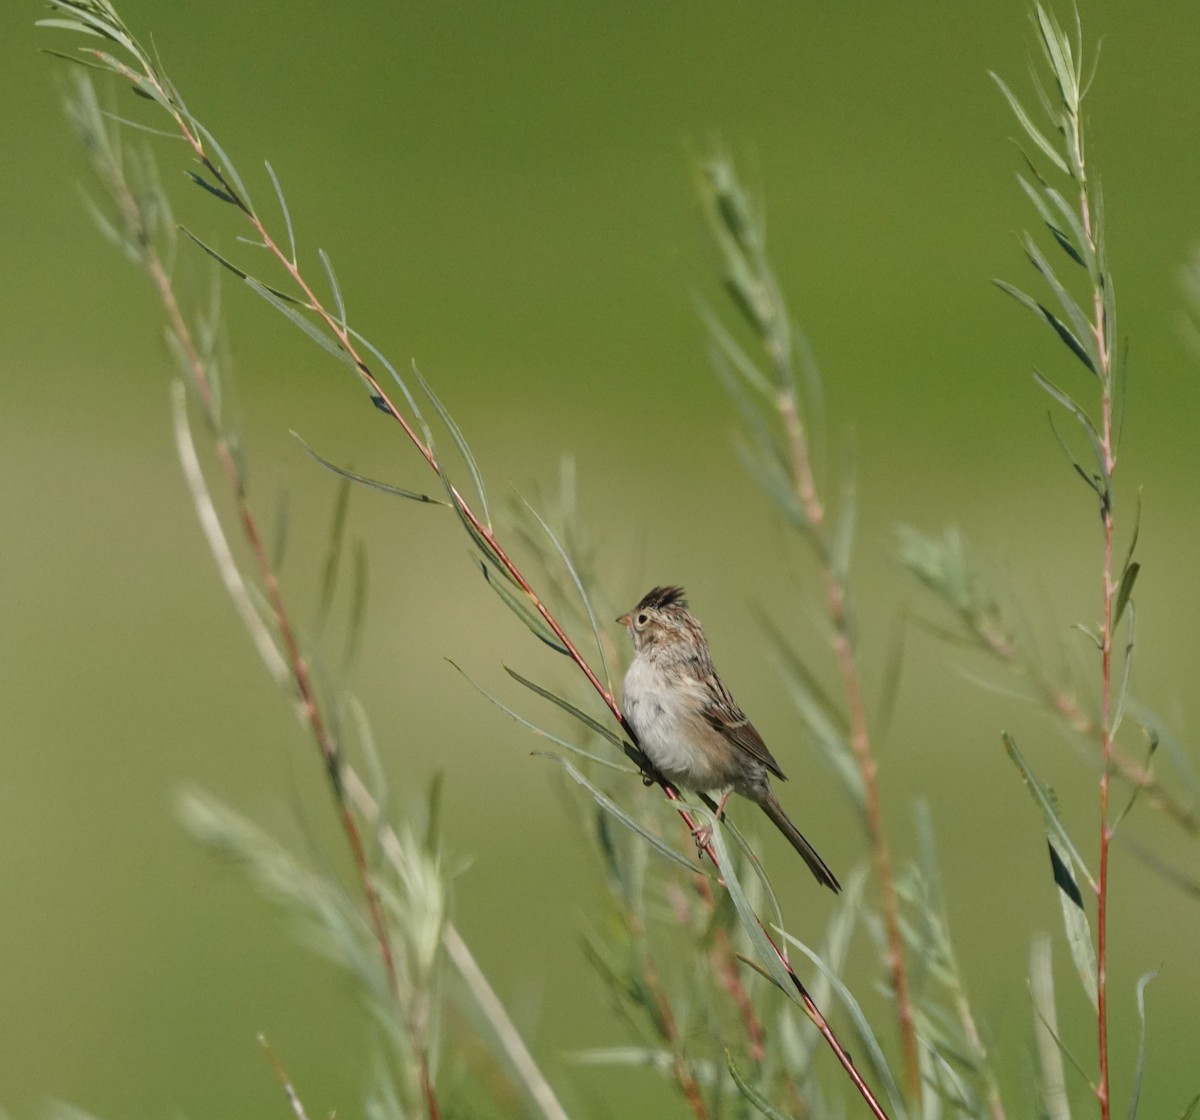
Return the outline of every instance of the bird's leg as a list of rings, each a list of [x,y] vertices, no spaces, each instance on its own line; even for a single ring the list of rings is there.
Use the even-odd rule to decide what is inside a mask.
[[[704,825],[696,828],[692,833],[699,851],[703,851],[711,841],[714,829],[712,825]],[[716,807],[715,818],[719,820],[723,819],[726,803],[732,792],[732,787],[723,793]]]

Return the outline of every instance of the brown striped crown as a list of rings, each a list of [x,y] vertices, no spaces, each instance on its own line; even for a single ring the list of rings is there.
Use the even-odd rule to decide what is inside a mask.
[[[636,612],[647,609],[660,610],[665,610],[672,607],[677,607],[685,610],[689,607],[683,588],[678,586],[656,586],[644,596],[635,609]]]

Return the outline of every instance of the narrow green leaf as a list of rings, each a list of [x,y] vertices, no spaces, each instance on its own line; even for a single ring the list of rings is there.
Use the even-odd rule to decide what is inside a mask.
[[[85,57],[49,48],[40,48],[40,53],[72,63],[88,69],[96,70],[105,73],[111,73],[111,68],[101,62],[95,61],[90,57]],[[81,51],[87,51],[87,48],[76,48]]]
[[[697,300],[701,318],[714,344],[746,383],[752,388],[765,397],[770,396],[772,392],[771,384],[742,346],[733,338],[720,319],[706,302]]]
[[[142,246],[126,233],[124,229],[118,228],[104,211],[91,199],[84,195],[83,202],[93,222],[104,238],[109,241],[134,265],[143,265],[143,257]]]
[[[1011,284],[994,277],[993,283],[1002,290],[1038,316],[1044,318],[1047,313],[1041,304],[1022,290]]]
[[[461,526],[474,543],[482,557],[500,569],[504,568],[495,547],[485,530],[481,530],[472,518],[468,516],[464,502],[439,461],[437,467],[438,477],[443,483],[448,498]]]
[[[1128,1113],[1129,1120],[1136,1120],[1144,1071],[1146,1052],[1146,1034],[1145,989],[1150,982],[1157,977],[1160,970],[1156,969],[1145,974],[1140,978],[1136,986],[1136,999],[1139,1022],[1139,1040],[1130,1105]]]
[[[473,454],[461,430],[447,409],[414,364],[412,371],[448,430],[469,471],[482,508],[484,524],[490,529],[492,522],[483,478]]]
[[[335,273],[328,253],[322,248],[318,248],[317,252],[323,268],[329,288],[337,309],[337,319],[344,329],[347,325],[347,312],[341,288]]]
[[[193,119],[194,127],[201,138],[216,155],[221,177],[229,181],[238,198],[238,205],[248,213],[253,211],[253,205],[249,194],[234,164],[211,131]]]
[[[776,652],[782,677],[793,702],[804,719],[825,759],[840,779],[856,805],[861,809],[865,806],[865,791],[860,770],[849,749],[845,718],[839,707],[822,687],[815,676],[766,614],[759,618]]]
[[[787,520],[798,529],[808,530],[809,522],[806,513],[797,498],[791,480],[776,451],[761,447],[756,451],[743,440],[737,442],[735,449],[741,463],[759,487],[773,502]]]
[[[343,478],[383,492],[417,502],[445,506],[449,505],[447,501],[425,494],[411,491],[361,475],[336,465],[319,454],[295,431],[291,429],[290,434],[299,442],[306,453],[322,466]]]
[[[1073,61],[1070,42],[1063,33],[1053,13],[1039,4],[1035,8],[1037,22],[1041,35],[1044,51],[1062,95],[1065,107],[1074,117],[1077,113],[1080,102],[1080,87],[1079,74]]]
[[[458,664],[452,661],[447,662],[463,675],[470,684],[483,696],[516,722],[539,737],[547,740],[597,765],[629,776],[632,772],[626,767],[609,759],[604,758],[555,735],[539,725],[532,722],[504,703],[493,694],[484,689],[461,669]]]
[[[1098,264],[1095,244],[1091,237],[1087,234],[1079,213],[1060,191],[1046,183],[1042,189],[1043,196],[1062,219],[1062,223],[1069,230],[1072,243],[1082,255],[1082,262],[1088,270],[1090,276],[1095,277]]]
[[[1089,370],[1096,374],[1096,367],[1086,349],[1067,326],[1048,308],[1016,287],[1003,281],[997,279],[992,282],[1003,291],[1011,296],[1048,324],[1064,343]]]
[[[1072,1057],[1059,1040],[1050,941],[1044,933],[1034,937],[1031,946],[1029,984],[1035,1018],[1034,1028],[1041,1078],[1040,1104],[1048,1120],[1072,1120],[1062,1056]]]
[[[1033,238],[1026,234],[1024,240],[1024,247],[1029,260],[1050,286],[1070,325],[1069,331],[1063,323],[1056,327],[1062,337],[1064,331],[1070,336],[1062,338],[1091,371],[1099,377],[1101,359],[1095,348],[1095,336],[1092,323],[1076,301],[1059,279],[1055,271]]]
[[[483,575],[488,584],[507,606],[538,639],[562,655],[568,655],[568,650],[538,612],[532,607],[523,591],[514,591],[511,579],[504,573],[505,579],[496,578],[497,570],[481,558],[476,558]]]
[[[1067,942],[1082,985],[1094,1008],[1098,1006],[1096,957],[1082,895],[1075,878],[1076,869],[1081,870],[1095,890],[1095,885],[1059,817],[1056,798],[1052,790],[1037,779],[1009,735],[1005,732],[1003,739],[1009,756],[1021,771],[1043,814],[1053,875],[1056,882]]]
[[[702,809],[696,809],[713,824],[711,842],[717,854],[722,881],[737,913],[740,925],[765,971],[765,975],[793,1001],[803,1006],[793,980],[768,937],[741,884],[723,834],[724,828],[714,815]]]
[[[1054,878],[1059,890],[1059,898],[1067,943],[1083,988],[1094,1010],[1098,1010],[1097,962],[1089,923],[1081,895],[1070,865],[1071,855],[1054,833],[1048,831],[1047,835]]]
[[[1064,174],[1071,175],[1067,164],[1053,146],[1032,121],[1019,101],[1006,84],[995,72],[988,72],[996,83],[1025,132],[1034,143],[1052,163],[1057,168]]]
[[[562,709],[596,733],[620,748],[624,741],[622,737],[562,697],[526,678],[506,665],[505,670],[514,680]]]
[[[1053,790],[1046,786],[1037,778],[1019,750],[1014,739],[1005,731],[1002,736],[1007,753],[1019,770],[1035,801],[1041,809],[1048,833],[1057,837],[1062,849],[1068,853],[1074,868],[1081,872],[1094,892],[1097,888],[1096,881],[1087,870],[1086,866],[1060,819],[1058,811],[1057,800]]]
[[[340,362],[353,368],[355,364],[354,358],[337,339],[329,334],[317,323],[308,318],[301,309],[294,305],[297,301],[290,301],[277,295],[275,291],[253,277],[247,276],[246,281],[248,286],[287,318],[305,334]],[[312,310],[302,303],[301,307],[307,310]]]
[[[786,941],[801,951],[821,972],[831,984],[839,999],[848,1012],[855,1027],[863,1041],[869,1061],[879,1081],[883,1084],[892,1105],[892,1116],[897,1120],[907,1120],[907,1111],[904,1101],[881,1046],[861,1006],[843,981],[818,954],[797,938],[782,929],[778,931]]]
[[[1030,183],[1021,175],[1017,175],[1018,182],[1038,212],[1047,228],[1056,241],[1068,256],[1085,269],[1088,265],[1083,255],[1087,248],[1078,247],[1072,235],[1074,231],[1068,232],[1062,228],[1063,223],[1054,215],[1043,192],[1048,195],[1050,189],[1037,187]],[[1086,246],[1086,242],[1084,238],[1080,244]]]
[[[297,258],[297,251],[293,224],[289,209],[279,180],[270,162],[264,161],[265,168],[272,183],[285,223],[290,248],[289,259],[294,266]]]
[[[1098,626],[1090,624],[1078,623],[1073,623],[1071,628],[1085,635],[1097,650],[1102,650],[1104,645],[1102,636]]]
[[[177,109],[161,91],[157,85],[149,79],[135,77],[130,86],[131,92],[137,96],[155,103],[172,117],[177,117]],[[120,76],[129,79],[128,71],[121,67],[119,60],[111,59],[113,68]],[[102,52],[96,52],[98,57],[108,60],[112,57]]]
[[[1112,624],[1114,629],[1118,626],[1132,593],[1135,582],[1140,571],[1140,563],[1132,562],[1124,570],[1116,599]]]
[[[35,21],[35,26],[40,28],[61,29],[90,35],[101,38],[107,38],[94,28],[77,20],[60,18],[44,18]]]
[[[1075,401],[1072,397],[1039,371],[1035,369],[1033,373],[1035,381],[1043,390],[1072,414],[1084,429],[1092,445],[1098,466],[1103,470],[1103,455],[1099,435],[1090,417],[1084,408]]]
[[[1114,834],[1134,806],[1145,785],[1140,782],[1134,782],[1127,802],[1124,807],[1113,820],[1111,827]],[[1147,754],[1142,768],[1145,773],[1149,774],[1153,757],[1159,747],[1160,741],[1154,729],[1150,728],[1143,728],[1149,739]],[[1155,784],[1152,779],[1150,784]]]
[[[574,1064],[615,1068],[630,1068],[647,1067],[665,1075],[673,1075],[676,1059],[673,1053],[665,1049],[646,1046],[615,1046],[590,1048],[570,1052],[567,1056]],[[696,1068],[709,1071],[700,1080],[708,1084],[712,1083],[711,1071],[712,1063],[695,1063]]]
[[[1048,419],[1054,436],[1064,454],[1082,480],[1089,486],[1097,496],[1103,509],[1107,508],[1109,503],[1108,486],[1110,482],[1109,476],[1103,471],[1102,464],[1098,464],[1098,469],[1096,473],[1090,473],[1079,463],[1070,447],[1059,431],[1052,415],[1048,413]]]
[[[1135,604],[1131,599],[1128,603],[1128,619],[1121,678],[1117,692],[1110,724],[1109,735],[1115,738],[1123,721],[1129,694],[1135,639]]]
[[[248,283],[252,280],[248,273],[219,253],[185,226],[181,225],[177,227],[196,245],[221,265],[240,279]],[[287,302],[298,305],[303,305],[301,300],[278,289],[260,284],[259,285],[278,299]]]
[[[1122,571],[1126,570],[1130,565],[1138,542],[1140,531],[1141,503],[1141,490],[1139,486],[1136,499],[1134,522],[1130,542],[1127,548],[1122,567]]]
[[[1070,856],[1064,853],[1056,841],[1052,841],[1048,844],[1053,876],[1056,884],[1076,907],[1083,909],[1084,905],[1083,898],[1070,867]]]
[[[375,360],[379,362],[388,372],[402,392],[411,414],[419,426],[426,445],[432,448],[434,442],[432,433],[416,400],[406,382],[379,348],[365,336],[353,328],[347,326],[346,329],[349,336],[363,345]],[[357,370],[370,394],[375,392],[367,380],[365,366]]]
[[[790,1120],[789,1116],[772,1106],[760,1092],[747,1082],[738,1069],[731,1051],[727,1047],[725,1051],[727,1068],[738,1090],[751,1104],[759,1113],[771,1120]]]
[[[754,873],[762,889],[764,905],[770,910],[771,921],[778,925],[782,925],[783,921],[782,911],[775,891],[764,866],[746,838],[727,811],[722,820],[723,831],[733,837],[735,844],[746,860],[746,864]],[[700,797],[709,810],[715,812],[716,804],[704,793]]]
[[[189,170],[185,172],[194,183],[224,202],[236,205],[237,201],[235,197],[215,185],[210,183],[198,174]]]
[[[598,805],[618,821],[646,841],[653,849],[673,863],[693,873],[705,874],[704,869],[681,855],[624,810],[590,781],[564,757],[554,752],[534,751],[535,756],[551,759],[561,765],[571,778],[589,792]]]
[[[94,34],[123,46],[132,55],[140,60],[144,57],[134,41],[114,19],[104,17],[92,9],[79,5],[72,5],[67,10],[71,11],[75,18],[73,22],[83,26],[76,26],[73,30],[90,31]]]
[[[605,681],[610,691],[612,690],[612,677],[599,624],[589,596],[575,566],[567,552],[547,523],[527,500],[520,498],[522,503],[537,522],[551,542],[572,581],[589,621]]]
[[[103,116],[107,119],[119,124],[122,128],[131,129],[171,141],[182,141],[182,137],[177,132],[153,127],[116,113],[104,109]]]

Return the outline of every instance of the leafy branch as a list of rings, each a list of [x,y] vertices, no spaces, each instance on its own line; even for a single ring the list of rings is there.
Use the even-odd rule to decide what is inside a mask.
[[[809,422],[821,412],[821,381],[814,359],[794,326],[766,251],[765,223],[753,206],[730,160],[718,155],[703,164],[700,190],[709,224],[724,264],[726,290],[762,351],[762,361],[754,359],[714,312],[704,308],[713,364],[741,413],[746,433],[741,455],[751,473],[809,545],[820,568],[830,640],[844,693],[845,715],[813,686],[812,677],[785,641],[779,642],[793,671],[789,678],[816,739],[825,747],[860,810],[870,846],[886,939],[886,958],[902,1044],[908,1097],[915,1102],[920,1093],[921,1071],[913,1001],[911,997],[899,901],[858,657],[852,630],[848,579],[855,519],[853,484],[846,481],[835,521],[820,494]]]
[[[544,1120],[566,1120],[566,1114],[453,923],[444,917],[444,904],[427,887],[439,877],[414,871],[427,858],[417,845],[403,840],[381,819],[378,802],[347,759],[312,676],[248,494],[240,439],[223,414],[216,310],[193,325],[183,311],[166,258],[174,254],[175,229],[152,159],[127,149],[100,106],[91,82],[79,74],[67,108],[107,197],[107,206],[93,206],[94,214],[108,237],[149,277],[166,315],[169,342],[183,377],[173,393],[176,441],[184,476],[223,583],[272,679],[297,700],[297,713],[319,749],[368,904],[375,941],[387,975],[386,987],[406,1023],[425,1111],[431,1118],[440,1114],[431,1074],[428,996],[429,935],[422,936],[421,968],[399,968],[393,944],[423,914],[419,924],[432,930],[491,1029],[499,1047]],[[184,800],[184,815],[201,837],[256,867],[260,877],[326,920],[336,938],[354,922],[337,916],[342,892],[326,890],[249,825],[211,800],[191,795]],[[253,575],[244,572],[227,538],[206,482],[191,430],[182,383],[192,390],[235,507],[236,519],[250,553]],[[410,906],[401,917],[389,910],[399,895],[377,885],[377,874],[367,862],[361,820],[367,824],[400,884],[409,884]],[[372,993],[375,988],[368,964],[349,945],[342,950]],[[303,1111],[279,1062],[263,1042],[297,1115]],[[370,743],[363,718],[356,718],[360,740]]]
[[[1123,364],[1116,359],[1116,318],[1112,278],[1106,261],[1101,193],[1089,180],[1081,107],[1091,79],[1084,76],[1082,33],[1077,15],[1074,36],[1066,34],[1053,13],[1038,3],[1032,15],[1048,83],[1034,73],[1035,90],[1049,136],[1000,77],[992,75],[1037,153],[1074,195],[1073,200],[1040,173],[1028,154],[1025,158],[1033,179],[1017,176],[1072,275],[1066,281],[1029,233],[1022,240],[1027,258],[1051,296],[1049,304],[1001,280],[998,285],[1050,327],[1078,366],[1095,381],[1100,401],[1091,411],[1059,384],[1035,369],[1035,380],[1083,438],[1083,454],[1073,449],[1050,418],[1055,434],[1074,469],[1092,491],[1099,506],[1103,535],[1101,622],[1095,630],[1085,629],[1100,652],[1100,691],[1099,872],[1094,887],[1097,900],[1097,927],[1093,962],[1091,936],[1080,904],[1066,916],[1068,937],[1084,975],[1096,1008],[1099,1076],[1094,1091],[1102,1120],[1111,1117],[1107,966],[1110,844],[1118,822],[1110,814],[1110,787],[1114,764],[1114,742],[1125,712],[1132,659],[1135,615],[1132,594],[1141,566],[1133,559],[1137,538],[1136,521],[1123,563],[1116,567],[1113,477],[1124,410]],[[1119,681],[1115,679],[1117,630],[1124,619],[1126,637]],[[1066,866],[1060,856],[1055,865],[1057,879]],[[1075,285],[1085,290],[1082,301],[1072,293]]]
[[[466,467],[471,480],[472,499],[449,478],[415,393],[379,350],[350,325],[340,285],[326,253],[318,251],[329,296],[323,299],[300,265],[295,233],[285,198],[272,168],[267,168],[286,229],[286,240],[275,236],[254,205],[244,181],[211,132],[192,114],[156,60],[127,29],[109,0],[56,0],[50,5],[57,14],[42,25],[105,40],[105,47],[82,47],[72,59],[118,76],[137,94],[165,112],[191,152],[196,166],[187,172],[195,184],[220,203],[233,209],[251,230],[250,244],[266,251],[285,276],[285,288],[267,284],[184,228],[183,232],[214,259],[359,378],[373,405],[395,422],[441,483],[447,500],[477,551],[486,579],[535,635],[572,660],[633,745],[622,745],[673,803],[691,833],[696,831],[695,818],[672,785],[654,773],[640,752],[615,698],[501,544],[493,524],[482,475],[463,435],[428,383],[414,369],[414,377]],[[304,717],[320,746],[357,863],[364,869],[363,883],[390,978],[397,976],[377,894],[368,874],[361,837],[347,805],[342,755],[323,718],[306,662],[281,602],[273,572],[259,543],[260,577],[272,606],[273,621],[283,646],[281,656],[271,660],[292,672]],[[741,920],[762,962],[785,993],[802,1006],[875,1116],[887,1116],[789,962],[785,950],[769,935],[751,909],[739,906]],[[722,872],[727,889],[736,891],[736,878],[722,859],[724,842],[719,831],[703,851]],[[427,1062],[421,1067],[425,1110],[432,1120],[439,1113]],[[219,399],[211,386],[195,384],[211,424]],[[374,363],[391,375],[406,406],[402,410],[385,389]],[[230,486],[241,500],[244,484],[231,454]],[[255,525],[241,505],[243,531],[257,541]],[[134,246],[140,247],[144,234],[135,231]],[[111,53],[115,44],[126,57]],[[419,1009],[413,1027],[422,1025]]]

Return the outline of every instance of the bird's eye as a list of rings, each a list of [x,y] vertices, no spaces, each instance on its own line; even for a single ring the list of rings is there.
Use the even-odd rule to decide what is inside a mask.
[[[636,620],[639,625],[645,625],[648,621],[648,616],[644,611],[638,615]]]

